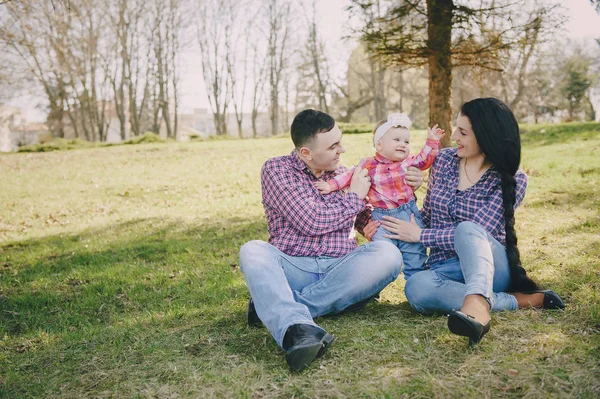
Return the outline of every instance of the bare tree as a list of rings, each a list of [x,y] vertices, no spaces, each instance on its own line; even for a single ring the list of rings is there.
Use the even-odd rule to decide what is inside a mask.
[[[154,21],[154,38],[152,43],[154,52],[155,66],[155,81],[158,98],[157,107],[155,120],[158,120],[158,112],[165,123],[167,137],[172,137],[173,135],[169,109],[170,94],[169,87],[169,63],[167,62],[169,55],[169,38],[168,25],[166,21],[168,18],[168,9],[165,8],[165,4],[161,1],[155,1],[151,10]]]
[[[0,28],[0,41],[21,59],[27,70],[44,88],[49,105],[48,125],[55,135],[64,136],[66,129],[74,135],[89,140],[105,140],[113,116],[118,118],[121,139],[127,138],[129,129],[135,134],[142,133],[148,112],[154,115],[153,128],[158,132],[164,120],[169,137],[177,137],[178,90],[178,58],[182,20],[182,0],[154,0],[150,3],[139,0],[104,0],[97,2],[90,0],[76,0],[51,2],[40,0],[1,3],[3,19]]]
[[[178,67],[178,60],[180,48],[180,27],[182,27],[184,23],[183,16],[183,9],[179,0],[169,0],[169,17],[167,26],[167,30],[169,39],[169,46],[170,50],[168,60],[170,64],[171,72],[170,76],[171,78],[172,95],[173,115],[173,126],[172,130],[173,134],[173,138],[178,138],[178,120],[179,100],[178,85],[180,77]]]
[[[86,139],[92,141],[105,141],[110,121],[106,116],[108,99],[109,77],[103,71],[102,65],[97,65],[100,60],[99,53],[105,53],[103,46],[106,42],[106,15],[97,11],[94,3],[90,0],[82,0],[76,3],[69,3],[69,9],[66,18],[70,19],[70,23],[58,24],[57,29],[67,29],[60,35],[67,38],[66,45],[62,48],[63,56],[67,58],[68,72],[71,94],[71,100],[68,104],[71,110],[69,116],[74,126],[78,126],[83,132]]]
[[[258,109],[262,106],[265,92],[264,88],[265,84],[267,68],[267,59],[259,48],[259,46],[256,42],[252,44],[252,59],[251,63],[252,67],[252,79],[253,83],[252,90],[252,104],[251,117],[253,137],[257,137],[257,125]]]
[[[49,106],[47,124],[55,136],[64,137],[64,111],[68,96],[67,89],[68,79],[66,75],[67,60],[61,56],[63,52],[61,43],[67,39],[56,31],[55,27],[63,22],[56,19],[55,10],[46,2],[42,3],[25,1],[18,2],[7,2],[2,5],[3,22],[0,32],[0,38],[6,50],[11,50],[23,61],[25,69],[30,72],[32,77],[43,87]]]
[[[290,27],[291,5],[288,0],[266,0],[266,13],[268,20],[267,24],[268,28],[267,36],[268,40],[267,50],[268,66],[269,92],[269,113],[271,124],[271,135],[279,133],[280,92],[281,88],[282,72],[286,66],[286,62],[288,58],[289,49]]]
[[[142,62],[141,55],[143,47],[147,46],[147,41],[142,31],[143,15],[146,10],[145,2],[138,0],[106,0],[105,6],[111,19],[111,25],[114,31],[113,45],[114,63],[107,72],[110,77],[114,95],[114,107],[120,124],[119,128],[121,139],[125,140],[129,138],[129,134],[137,135],[141,133],[140,128],[140,108],[137,103],[145,104],[146,98],[138,99],[138,94]]]
[[[337,88],[341,94],[345,102],[345,106],[343,108],[340,112],[340,116],[336,118],[338,121],[347,123],[351,121],[352,116],[354,112],[362,108],[367,105],[373,101],[373,97],[368,89],[366,90],[361,90],[356,98],[353,98],[348,89],[341,85],[336,85]]]
[[[315,0],[312,0],[311,10],[312,12],[308,22],[308,35],[307,48],[312,66],[312,72],[314,73],[315,87],[316,94],[318,99],[319,109],[323,110],[327,113],[329,113],[329,108],[327,99],[328,83],[328,74],[327,61],[325,55],[324,43],[320,37],[318,29],[316,4]]]
[[[228,8],[228,22],[232,27],[232,33],[231,40],[225,43],[226,49],[226,54],[225,56],[230,84],[231,103],[233,106],[237,125],[238,137],[243,138],[242,124],[243,122],[243,110],[249,73],[248,69],[249,61],[249,52],[252,46],[251,42],[255,39],[248,33],[252,32],[254,22],[258,13],[254,14],[251,11],[251,7],[249,2],[238,4],[230,3],[225,4]]]
[[[538,0],[524,5],[522,13],[513,15],[514,19],[521,18],[517,23],[525,28],[516,34],[514,45],[500,53],[500,63],[501,71],[491,71],[487,84],[500,83],[503,100],[515,111],[528,91],[528,82],[535,81],[535,76],[532,76],[532,66],[537,60],[543,44],[552,39],[557,31],[561,28],[565,21],[565,17],[556,12],[558,4],[546,6]],[[502,16],[492,15],[497,19]],[[498,24],[492,22],[494,26]]]
[[[231,20],[227,14],[231,0],[222,1],[214,0],[207,0],[199,10],[197,32],[197,38],[200,48],[202,60],[202,70],[208,97],[212,112],[217,135],[227,135],[227,119],[226,115],[229,104],[231,90],[226,58],[228,44],[231,40],[232,30]]]

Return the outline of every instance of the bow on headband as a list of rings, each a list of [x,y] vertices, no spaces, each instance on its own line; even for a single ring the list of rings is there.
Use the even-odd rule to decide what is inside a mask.
[[[387,121],[376,129],[373,140],[374,146],[379,141],[390,128],[395,127],[403,127],[408,129],[412,123],[410,119],[406,114],[402,113],[393,113],[388,116]]]

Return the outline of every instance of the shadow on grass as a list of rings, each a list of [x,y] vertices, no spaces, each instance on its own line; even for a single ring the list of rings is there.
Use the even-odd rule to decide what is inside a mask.
[[[590,122],[585,123],[579,123],[552,125],[523,125],[520,127],[522,144],[531,148],[554,144],[565,143],[578,140],[579,141],[591,140],[600,137],[600,123]]]
[[[181,313],[193,314],[195,309],[219,304],[248,294],[238,267],[238,248],[250,237],[265,238],[266,230],[264,221],[231,219],[203,226],[187,227],[177,223],[151,219],[142,219],[68,236],[61,235],[12,243],[0,247],[0,281],[3,287],[0,293],[0,330],[14,336],[42,331],[59,333],[70,329],[113,324],[137,315]]]
[[[397,335],[402,342],[412,342],[412,335],[432,336],[432,325],[438,327],[443,324],[438,317],[423,316],[412,310],[407,301],[398,304],[373,302],[360,310],[316,318],[315,322],[337,337],[336,347],[343,348],[342,351],[363,350],[362,346],[367,340],[370,345],[384,350],[389,344],[387,334]],[[210,323],[201,322],[193,327],[200,336],[185,346],[188,354],[197,358],[210,359],[235,357],[247,362],[267,365],[285,370],[287,366],[283,360],[283,351],[278,347],[265,327],[248,327],[246,321],[246,311],[245,307],[233,315],[225,316],[218,320]]]

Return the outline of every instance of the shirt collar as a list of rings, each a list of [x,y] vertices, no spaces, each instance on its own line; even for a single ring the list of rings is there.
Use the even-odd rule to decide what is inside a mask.
[[[393,163],[393,161],[392,161],[378,153],[377,151],[374,157],[377,162],[387,164],[389,163]]]
[[[295,149],[290,153],[290,157],[292,164],[292,166],[296,169],[300,171],[307,169],[310,170],[306,164],[302,161],[298,155],[297,151]]]

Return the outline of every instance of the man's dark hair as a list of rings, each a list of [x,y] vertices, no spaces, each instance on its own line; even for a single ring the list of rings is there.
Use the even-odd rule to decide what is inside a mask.
[[[334,127],[335,121],[331,116],[323,112],[311,109],[306,109],[297,114],[294,119],[291,126],[291,134],[292,140],[296,148],[300,148],[307,145],[316,135],[316,134],[329,131]]]

